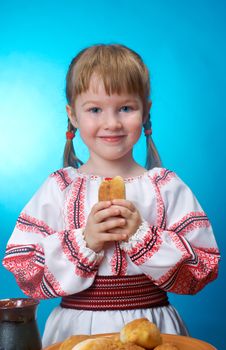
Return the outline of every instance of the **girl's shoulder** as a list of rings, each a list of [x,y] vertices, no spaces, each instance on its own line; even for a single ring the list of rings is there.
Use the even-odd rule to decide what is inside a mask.
[[[75,179],[81,177],[78,172],[76,168],[70,167],[65,167],[67,168],[62,168],[55,171],[50,174],[48,178],[51,182],[51,180],[57,184],[61,191],[62,191],[72,184],[72,183],[77,180]]]
[[[68,178],[66,177],[68,177],[72,179],[75,179],[78,175],[78,170],[76,168],[69,166],[70,167],[61,168],[55,171],[50,174],[50,177],[56,177],[60,176]]]
[[[157,181],[163,180],[161,179],[165,178],[169,178],[168,179],[173,177],[177,177],[176,173],[173,171],[167,168],[160,167],[156,167],[147,171],[148,175]]]
[[[148,170],[144,170],[140,175],[128,177],[124,177],[124,182],[127,183],[135,183],[139,182],[143,183],[150,183],[150,181],[151,179],[151,182],[156,183],[160,181],[162,182],[164,179],[168,181],[169,180],[173,178],[178,178],[178,177],[175,172],[166,168],[161,167],[156,167]]]

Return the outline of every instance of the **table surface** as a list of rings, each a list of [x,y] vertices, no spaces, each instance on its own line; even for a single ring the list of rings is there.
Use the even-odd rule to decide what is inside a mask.
[[[178,350],[217,350],[215,347],[210,344],[198,339],[190,337],[182,336],[167,334],[161,334],[163,340],[163,344],[167,342],[171,342],[175,344],[178,348]],[[42,350],[59,350],[61,345],[61,343],[56,343]],[[100,337],[113,335],[111,334],[98,334],[100,335],[95,335],[95,337]],[[118,333],[114,333],[114,335],[116,334]],[[93,334],[92,337],[94,337]]]

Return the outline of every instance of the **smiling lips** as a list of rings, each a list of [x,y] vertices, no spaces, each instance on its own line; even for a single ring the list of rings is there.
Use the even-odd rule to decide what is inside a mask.
[[[100,136],[100,140],[101,139],[107,142],[112,142],[112,143],[120,141],[126,136],[124,135],[108,135],[104,136]]]

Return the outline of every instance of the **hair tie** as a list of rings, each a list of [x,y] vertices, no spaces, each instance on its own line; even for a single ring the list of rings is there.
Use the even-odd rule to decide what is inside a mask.
[[[143,125],[145,137],[146,136],[152,135],[152,125],[150,117],[150,114],[149,114],[147,119],[145,123]]]
[[[73,140],[74,136],[75,138],[75,133],[72,131],[67,131],[66,134],[66,139],[69,140]]]
[[[146,129],[148,130],[144,130],[145,137],[146,136],[152,135],[152,129]]]

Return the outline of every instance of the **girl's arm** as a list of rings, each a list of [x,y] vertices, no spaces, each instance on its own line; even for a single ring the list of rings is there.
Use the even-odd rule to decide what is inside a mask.
[[[209,282],[215,279],[218,273],[219,253],[210,222],[200,206],[198,202],[188,187],[172,172],[162,168],[154,177],[150,179],[154,187],[157,200],[157,224],[151,225],[144,220],[140,227],[134,235],[130,237],[129,242],[121,242],[121,248],[125,250],[134,264],[138,265],[140,270],[152,279],[154,283],[164,290],[181,294],[195,294],[200,290]]]
[[[25,294],[37,298],[51,298],[75,293],[87,288],[92,284],[100,263],[103,257],[103,252],[96,253],[87,247],[83,238],[83,229],[65,230],[65,226],[63,216],[63,209],[67,186],[60,189],[54,176],[50,176],[24,209],[17,220],[16,226],[6,248],[6,253],[2,264],[13,273],[19,286]]]

